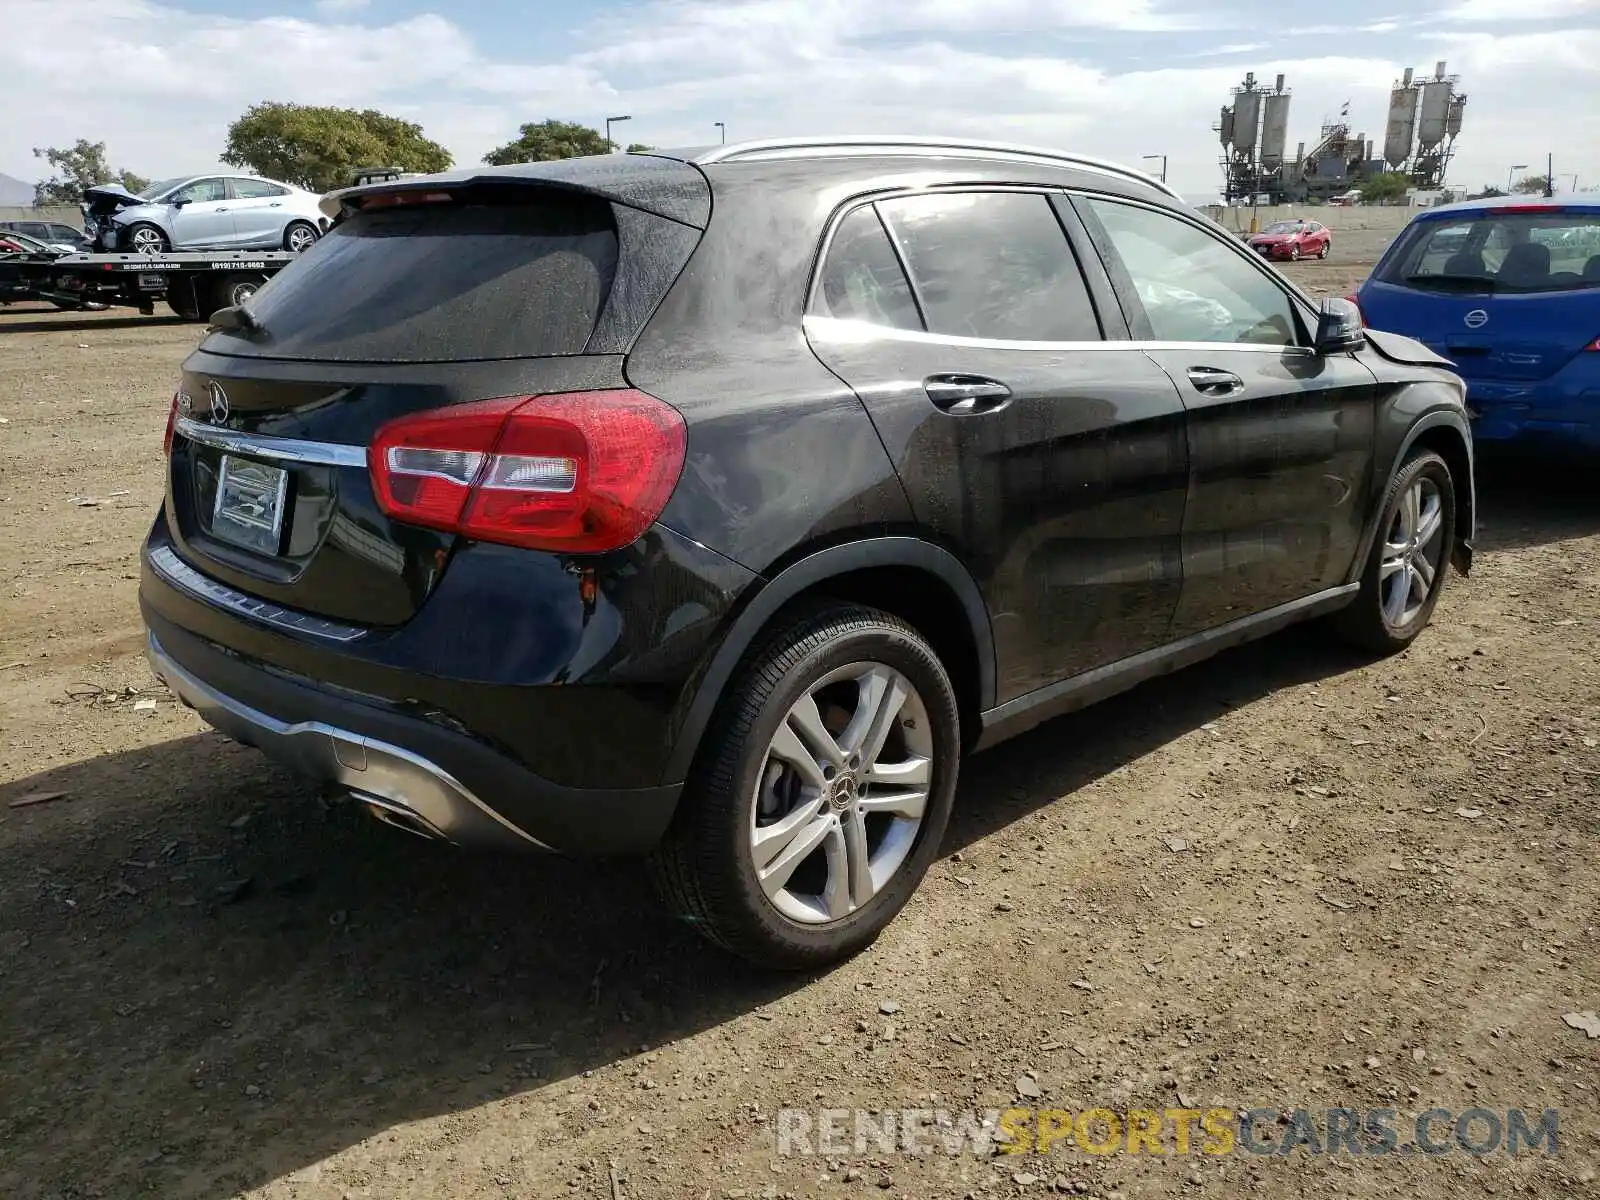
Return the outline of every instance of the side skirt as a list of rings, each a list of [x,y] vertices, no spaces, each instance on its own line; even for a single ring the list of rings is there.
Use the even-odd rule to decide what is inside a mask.
[[[1148,680],[1200,662],[1224,650],[1261,638],[1296,623],[1325,615],[1350,604],[1360,590],[1360,583],[1349,583],[1308,596],[1092,670],[1021,696],[982,714],[982,731],[973,751],[981,751],[1024,732],[1045,721],[1088,706]]]

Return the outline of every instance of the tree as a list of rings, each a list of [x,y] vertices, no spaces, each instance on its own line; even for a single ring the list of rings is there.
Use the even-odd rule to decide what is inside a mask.
[[[1400,172],[1384,172],[1367,179],[1361,186],[1361,198],[1364,203],[1384,203],[1402,199],[1410,186],[1409,176]]]
[[[1514,183],[1513,192],[1524,195],[1543,195],[1547,192],[1549,183],[1548,175],[1529,175]]]
[[[351,174],[361,168],[390,167],[403,172],[433,173],[450,167],[452,158],[443,147],[425,137],[420,126],[371,109],[359,110],[265,101],[252,107],[230,125],[222,162],[268,177],[322,192],[348,186]]]
[[[649,145],[642,143],[630,143],[627,148],[626,152],[630,154],[645,153],[652,152],[655,148]]]
[[[486,164],[497,165],[554,160],[607,153],[610,149],[602,133],[584,125],[552,119],[537,123],[522,124],[517,139],[493,150],[483,159]]]
[[[103,183],[119,183],[131,192],[138,192],[148,185],[148,181],[125,169],[114,170],[108,166],[105,141],[92,143],[80,138],[71,148],[34,148],[33,155],[48,161],[54,172],[50,179],[36,183],[34,204],[38,206],[77,205],[85,188]]]
[[[1468,196],[1469,199],[1478,199],[1503,197],[1507,195],[1505,191],[1494,185],[1486,185],[1479,191]]]

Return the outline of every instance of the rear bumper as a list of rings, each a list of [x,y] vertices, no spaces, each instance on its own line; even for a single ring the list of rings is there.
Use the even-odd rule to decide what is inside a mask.
[[[554,850],[579,855],[636,854],[656,845],[671,819],[681,786],[610,790],[565,787],[543,779],[479,740],[409,714],[354,698],[230,653],[146,611],[147,655],[154,671],[183,702],[224,735],[259,749],[304,776],[346,788],[372,812],[412,832],[473,848]]]
[[[1471,415],[1474,439],[1482,443],[1546,444],[1574,449],[1600,449],[1600,371],[1590,371],[1596,378],[1570,382],[1561,376],[1534,384],[1523,384],[1468,380],[1466,401]]]

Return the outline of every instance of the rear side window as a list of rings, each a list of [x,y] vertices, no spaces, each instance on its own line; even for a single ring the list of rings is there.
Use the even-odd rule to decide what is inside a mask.
[[[276,197],[288,194],[288,189],[265,181],[243,178],[233,178],[231,182],[234,195],[241,199],[250,199]]]
[[[1418,220],[1379,274],[1381,279],[1424,289],[1523,292],[1554,291],[1600,287],[1600,212],[1498,213],[1487,211],[1454,219]]]
[[[1065,234],[1047,198],[1041,194],[997,192],[929,193],[883,201],[877,206],[901,245],[931,333],[989,339],[1036,341],[1098,341],[1102,335],[1086,285]]]
[[[924,329],[911,289],[875,209],[870,205],[855,209],[842,220],[834,233],[820,280],[819,310],[826,315],[845,320],[857,320],[898,329],[917,331]]]
[[[610,204],[596,198],[519,189],[521,202],[415,204],[354,214],[340,223],[257,293],[249,308],[266,333],[247,340],[219,334],[214,348],[223,353],[330,361],[401,362],[465,361],[581,354],[594,330],[616,271],[618,241]]]

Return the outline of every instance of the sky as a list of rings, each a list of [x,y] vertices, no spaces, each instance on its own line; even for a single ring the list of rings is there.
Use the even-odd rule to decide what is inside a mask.
[[[557,117],[599,127],[607,116],[630,115],[616,139],[679,147],[714,143],[724,121],[731,140],[798,134],[887,133],[980,137],[1069,149],[1159,169],[1146,155],[1167,155],[1170,183],[1197,198],[1220,188],[1217,112],[1248,69],[1264,80],[1283,72],[1291,92],[1289,144],[1315,142],[1321,122],[1349,101],[1352,125],[1381,143],[1388,90],[1407,65],[1427,74],[1443,58],[1469,98],[1449,184],[1505,184],[1509,168],[1554,157],[1560,187],[1600,185],[1600,0],[1394,0],[1291,4],[1262,0],[476,0],[448,5],[432,0],[5,0],[9,28],[28,35],[0,40],[0,76],[9,100],[0,130],[0,172],[31,181],[49,172],[31,148],[104,140],[113,165],[155,178],[214,169],[232,119],[262,99],[378,108],[418,123],[462,164],[475,163],[525,122]]]

